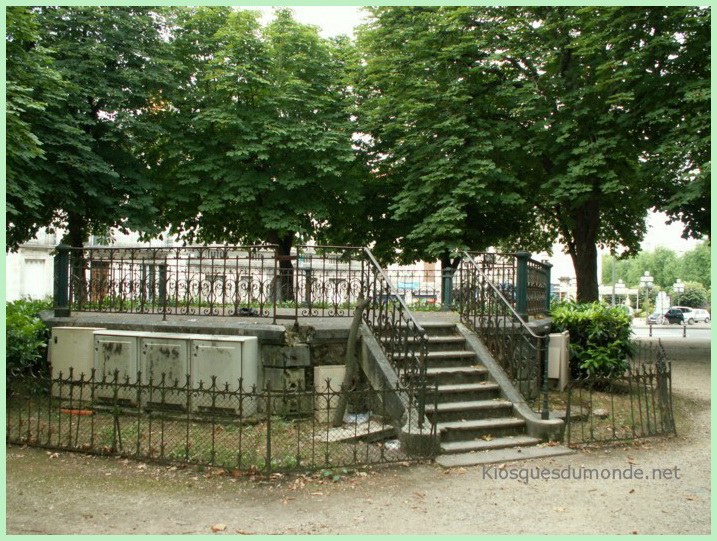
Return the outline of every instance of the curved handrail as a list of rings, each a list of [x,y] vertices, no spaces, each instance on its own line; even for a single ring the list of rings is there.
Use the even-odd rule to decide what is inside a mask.
[[[461,263],[471,266],[467,271],[487,285],[487,289],[481,289],[481,298],[494,298],[495,310],[503,313],[502,333],[486,332],[482,324],[476,325],[475,318],[490,322],[492,309],[489,304],[488,313],[483,308],[479,312],[471,313],[469,302],[463,297],[460,303],[465,303],[461,308],[461,319],[485,340],[488,348],[496,357],[499,362],[508,372],[509,377],[516,383],[527,384],[526,391],[520,389],[527,398],[536,398],[537,386],[543,387],[539,393],[543,395],[541,415],[544,420],[549,418],[547,381],[548,375],[547,360],[543,358],[542,383],[540,373],[541,354],[545,352],[545,337],[535,333],[500,291],[492,282],[468,253],[464,252]],[[512,327],[517,321],[520,337],[518,341],[528,348],[529,355],[525,356],[521,346],[517,345],[506,331],[508,318],[513,320]],[[493,325],[496,330],[500,329],[500,325]],[[471,291],[476,291],[472,286]]]
[[[488,278],[472,257],[466,251],[462,254],[466,257],[462,260],[466,261],[473,266],[475,270],[485,281],[488,285],[501,300],[512,314],[514,318],[516,318],[531,336],[537,339],[541,339],[544,338],[534,333],[522,317],[513,307],[512,305],[492,282]]]
[[[395,296],[400,304],[402,309],[407,315],[415,326],[417,331],[423,335],[425,335],[426,331],[418,322],[413,314],[408,307],[396,288],[380,266],[370,250],[366,247],[364,247],[364,252],[369,260],[384,280],[389,285],[391,295]]]

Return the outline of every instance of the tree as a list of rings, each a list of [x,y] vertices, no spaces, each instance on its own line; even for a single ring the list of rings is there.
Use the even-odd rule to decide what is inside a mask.
[[[51,54],[39,41],[39,25],[36,12],[25,6],[8,6],[6,10],[6,225],[6,248],[11,249],[34,236],[38,226],[49,222],[50,216],[43,202],[47,194],[46,186],[34,179],[34,163],[45,158],[42,141],[38,137],[38,120],[45,112],[48,102],[58,102],[66,100],[60,74],[53,68]]]
[[[702,284],[695,282],[686,282],[685,285],[684,292],[680,293],[679,296],[675,293],[673,295],[673,304],[677,304],[678,298],[681,306],[700,308],[706,306],[709,302],[709,296],[707,290]]]
[[[663,94],[645,93],[644,97],[653,100],[659,97],[644,118],[644,133],[660,143],[649,155],[649,162],[658,190],[657,205],[673,219],[682,221],[685,225],[683,236],[697,238],[711,235],[711,9],[707,7],[672,7],[670,17],[655,28],[660,33],[654,37],[662,42],[672,34],[678,36],[678,40],[668,39],[668,46],[655,47],[660,77],[671,90]]]
[[[645,232],[646,211],[660,202],[658,187],[667,184],[675,171],[664,171],[655,183],[655,165],[650,162],[666,139],[665,133],[644,121],[667,110],[674,116],[691,114],[689,104],[659,98],[673,93],[680,80],[673,75],[682,70],[677,59],[692,54],[692,40],[682,41],[682,32],[692,32],[682,21],[688,16],[709,20],[709,14],[697,8],[637,7],[570,8],[566,7],[513,8],[467,7],[417,8],[377,8],[363,38],[367,52],[368,80],[376,86],[366,100],[370,112],[379,111],[372,126],[377,164],[395,176],[401,188],[392,208],[395,218],[410,218],[413,228],[408,240],[421,236],[433,252],[432,237],[453,248],[471,239],[470,204],[476,202],[482,239],[508,237],[511,244],[537,250],[548,249],[554,240],[562,241],[572,257],[578,280],[578,301],[592,301],[598,298],[597,253],[598,246],[627,254],[635,253]],[[375,78],[371,67],[377,66],[384,78]],[[450,234],[452,246],[444,239]],[[709,66],[709,57],[700,61]]]
[[[701,283],[704,287],[709,289],[711,286],[711,242],[705,241],[696,246],[694,249],[687,252],[681,257],[680,273],[679,277],[688,283],[688,281]]]
[[[157,203],[161,210],[160,223],[170,223],[172,231],[191,241],[249,243],[264,241],[278,245],[280,255],[288,255],[297,238],[311,239],[323,227],[340,201],[352,198],[355,187],[346,181],[355,156],[351,141],[352,125],[346,96],[345,61],[347,42],[321,39],[315,27],[297,23],[289,10],[278,10],[272,23],[261,29],[256,12],[219,8],[183,9],[171,48],[176,62],[172,70],[174,82],[152,114],[165,130],[149,152],[152,174],[159,186]],[[283,259],[280,266],[290,272],[291,262]]]
[[[149,8],[109,7],[37,7],[38,41],[45,51],[51,51],[53,66],[64,82],[64,99],[47,100],[43,109],[36,113],[31,132],[44,152],[25,164],[23,183],[38,188],[41,195],[31,213],[17,212],[11,215],[12,244],[30,239],[43,226],[61,226],[68,230],[67,243],[80,247],[90,232],[147,223],[145,219],[151,212],[151,189],[145,169],[134,144],[136,133],[142,126],[141,113],[147,110],[162,74],[156,59],[163,45],[158,14]],[[13,190],[9,197],[19,199],[26,190]]]
[[[359,129],[370,137],[364,147],[376,179],[371,185],[377,193],[379,181],[383,186],[383,197],[370,200],[365,213],[379,227],[375,239],[383,253],[397,252],[400,260],[407,263],[420,259],[441,259],[444,267],[451,266],[450,256],[461,250],[488,248],[516,229],[525,203],[515,175],[500,165],[516,159],[521,149],[511,129],[520,129],[507,121],[512,89],[504,85],[501,71],[478,64],[486,61],[485,38],[481,26],[473,25],[474,8],[404,7],[381,7],[370,9],[373,19],[359,34],[358,41],[366,63],[356,78],[361,98],[358,113]]]
[[[709,242],[705,241],[699,244],[692,250],[679,257],[670,249],[663,247],[659,247],[650,252],[641,252],[635,257],[615,261],[615,280],[622,280],[627,286],[637,287],[645,271],[649,271],[655,280],[654,284],[670,289],[678,278],[684,281],[698,282],[709,288],[711,284],[711,264],[710,260],[711,252]],[[602,261],[602,284],[612,283],[612,267],[613,257],[605,254]]]

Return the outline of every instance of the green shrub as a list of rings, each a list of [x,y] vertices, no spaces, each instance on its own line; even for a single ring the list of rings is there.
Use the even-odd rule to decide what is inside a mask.
[[[40,320],[38,315],[40,311],[52,308],[52,299],[43,300],[21,299],[6,304],[6,382],[7,390],[16,378],[27,375],[41,375],[47,372],[47,361],[46,357],[49,328]]]
[[[627,358],[631,353],[631,317],[621,309],[598,303],[580,304],[570,301],[556,304],[551,311],[553,332],[569,331],[570,337],[570,361],[571,373],[573,377],[595,376],[604,377],[622,373],[627,367]]]

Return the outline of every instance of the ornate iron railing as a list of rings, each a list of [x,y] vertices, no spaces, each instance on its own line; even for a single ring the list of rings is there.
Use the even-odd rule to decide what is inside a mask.
[[[501,290],[483,270],[482,265],[469,254],[465,253],[458,268],[458,284],[457,303],[461,321],[476,332],[516,386],[535,410],[540,409],[542,416],[547,419],[547,379],[546,338],[534,333]],[[543,399],[539,405],[541,394]]]
[[[373,333],[403,384],[409,388],[417,406],[419,428],[423,425],[426,395],[426,367],[427,339],[426,332],[411,312],[397,289],[379,265],[370,250],[365,249],[367,264],[366,276],[368,304],[363,314],[364,321]]]
[[[60,316],[75,311],[108,312],[173,315],[284,317],[327,317],[350,316],[363,287],[365,259],[361,248],[297,246],[289,256],[280,256],[273,245],[246,246],[152,247],[119,248],[113,247],[58,248],[55,277],[55,304]]]
[[[501,253],[466,252],[487,278],[495,286],[514,309],[525,319],[529,316],[535,316],[547,313],[550,307],[550,264],[531,259],[529,252]]]

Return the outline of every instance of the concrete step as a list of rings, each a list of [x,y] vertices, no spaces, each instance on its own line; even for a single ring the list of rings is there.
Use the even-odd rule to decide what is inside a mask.
[[[420,324],[426,332],[428,337],[434,337],[455,335],[459,334],[454,323],[437,322],[432,322],[428,321],[426,322],[420,322]]]
[[[458,367],[430,367],[426,369],[426,375],[429,388],[437,384],[439,386],[455,384],[476,384],[486,380],[488,375],[488,370],[482,366],[460,366]]]
[[[426,403],[425,412],[432,423],[444,423],[452,421],[460,421],[501,418],[506,418],[512,414],[513,404],[509,401],[498,399],[492,400],[477,400],[460,402]]]
[[[454,366],[472,366],[477,364],[477,354],[472,351],[463,350],[459,351],[438,351],[428,352],[426,358],[429,367],[432,365],[429,363],[436,363],[437,366],[441,365],[448,366],[448,363],[462,363]]]
[[[441,422],[436,424],[436,428],[440,435],[442,442],[461,441],[482,439],[485,441],[500,437],[516,435],[523,433],[525,429],[525,421],[514,417],[497,418],[473,420]]]
[[[448,351],[465,350],[465,338],[462,336],[457,336],[450,335],[446,336],[431,336],[427,337],[427,345],[428,351]],[[408,347],[411,351],[415,351],[419,344],[418,338],[414,337],[408,337],[407,342]],[[389,342],[391,338],[385,337],[380,340],[385,343]]]
[[[560,456],[574,454],[576,451],[561,445],[539,445],[537,446],[528,446],[488,450],[484,451],[476,451],[465,453],[445,454],[437,457],[436,463],[446,468],[455,467],[462,467],[501,463],[507,463],[530,459]]]
[[[442,452],[447,454],[468,453],[479,452],[498,449],[503,449],[536,445],[542,442],[540,439],[525,435],[519,435],[515,436],[509,436],[497,438],[488,441],[484,440],[455,441],[442,443],[440,447]]]
[[[440,385],[437,390],[438,395],[437,399],[433,396],[436,391],[433,388],[429,389],[427,403],[444,402],[457,402],[475,400],[491,400],[500,396],[500,386],[495,383],[487,381],[482,381],[478,383],[455,384],[445,385]]]
[[[430,368],[435,367],[459,367],[472,366],[477,364],[477,357],[474,351],[435,351],[426,353],[426,366]],[[395,361],[400,362],[408,356],[402,351],[401,353],[394,353],[393,357]]]

